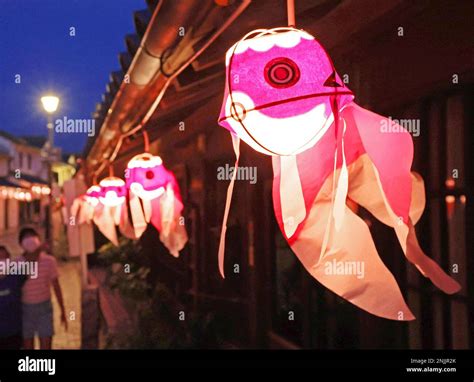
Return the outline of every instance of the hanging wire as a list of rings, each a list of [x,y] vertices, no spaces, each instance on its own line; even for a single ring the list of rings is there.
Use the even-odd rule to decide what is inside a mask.
[[[147,153],[149,153],[149,137],[147,131],[144,129],[143,128],[142,135],[143,133],[144,147],[144,151]]]
[[[295,1],[293,0],[287,0],[287,8],[288,26],[290,27],[294,27],[296,26],[295,15]]]
[[[114,176],[114,172],[113,165],[109,165],[109,177],[113,177]]]

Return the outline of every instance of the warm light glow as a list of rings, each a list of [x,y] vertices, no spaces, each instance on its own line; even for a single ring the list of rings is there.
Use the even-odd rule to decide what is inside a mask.
[[[151,200],[157,198],[163,194],[164,192],[164,187],[160,187],[157,189],[149,191],[144,190],[143,186],[139,183],[135,182],[130,185],[130,190],[139,197],[145,200]]]
[[[445,184],[447,188],[452,189],[455,187],[455,180],[452,178],[448,178],[447,180],[446,178]]]
[[[162,160],[159,156],[155,156],[149,153],[142,153],[132,158],[127,165],[128,174],[127,179],[127,186],[132,193],[144,200],[151,200],[160,197],[164,192],[165,186],[170,179],[168,174],[163,165]]]
[[[47,113],[52,113],[56,112],[57,109],[59,104],[59,98],[55,96],[49,95],[41,97],[41,101],[44,109]]]
[[[334,120],[332,98],[337,93],[339,109],[351,101],[353,97],[350,91],[335,73],[331,62],[323,47],[309,34],[300,30],[277,29],[270,30],[259,30],[252,32],[229,49],[226,54],[227,82],[219,123],[256,150],[267,155],[296,155],[314,146],[327,132]]]
[[[106,206],[113,207],[118,206],[124,203],[126,199],[125,196],[125,183],[122,179],[115,177],[108,177],[99,182],[99,186],[100,185],[103,196],[99,196],[99,201]]]

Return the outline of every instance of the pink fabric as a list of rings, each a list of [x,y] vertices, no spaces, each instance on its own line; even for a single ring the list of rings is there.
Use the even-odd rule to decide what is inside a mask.
[[[38,278],[28,278],[23,287],[22,292],[22,302],[26,304],[37,304],[49,300],[51,297],[51,293],[50,289],[52,281],[58,277],[57,261],[54,257],[43,252],[38,257]]]

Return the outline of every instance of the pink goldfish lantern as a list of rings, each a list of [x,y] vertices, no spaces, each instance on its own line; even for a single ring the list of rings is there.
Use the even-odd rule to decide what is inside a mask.
[[[160,239],[172,255],[177,257],[187,242],[187,235],[182,220],[181,213],[183,209],[183,205],[178,184],[173,174],[164,167],[161,158],[146,152],[133,157],[127,165],[126,176],[126,184],[130,194],[130,208],[135,236],[140,238],[150,221],[160,233]]]
[[[393,121],[362,108],[353,102],[354,96],[339,77],[329,56],[322,46],[307,32],[290,27],[252,31],[231,47],[226,54],[226,84],[223,102],[218,122],[231,133],[238,163],[240,138],[260,153],[272,156],[274,174],[273,189],[274,211],[281,230],[291,248],[310,274],[330,290],[359,307],[377,316],[397,320],[413,320],[414,316],[408,307],[393,276],[380,259],[367,224],[348,207],[346,202],[350,199],[369,211],[378,219],[394,229],[406,258],[439,288],[449,294],[457,292],[461,286],[443,271],[434,261],[424,254],[417,241],[414,225],[420,218],[425,206],[424,186],[422,178],[411,170],[413,155],[413,143],[410,134],[400,126],[388,133],[382,126]],[[224,277],[224,255],[226,224],[236,172],[235,170],[229,186],[219,249],[219,270]],[[364,270],[363,274],[350,271],[355,265]]]
[[[78,197],[74,200],[71,209],[71,215],[78,219],[79,224],[89,223],[92,221],[95,209],[99,203],[99,196],[102,195],[100,186],[94,185],[87,190],[85,194]]]
[[[133,230],[129,221],[126,201],[127,191],[125,182],[121,179],[111,175],[101,180],[98,186],[95,185],[89,188],[84,198],[89,211],[92,209],[92,219],[104,236],[108,238],[113,244],[118,245],[118,240],[116,226],[118,226],[121,233],[128,238],[134,238]]]

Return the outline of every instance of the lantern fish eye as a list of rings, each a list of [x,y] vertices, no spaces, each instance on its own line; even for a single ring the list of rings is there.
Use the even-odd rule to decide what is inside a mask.
[[[295,62],[288,58],[284,57],[279,57],[273,59],[267,63],[264,69],[264,74],[266,82],[273,87],[278,88],[285,88],[290,87],[296,84],[300,77],[300,71],[298,66]]]
[[[147,172],[146,170],[145,177],[148,179],[153,179],[155,175],[153,171],[149,170]]]

